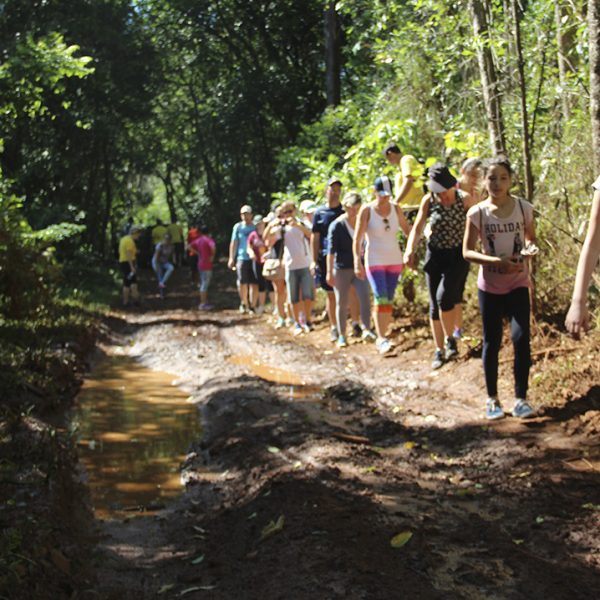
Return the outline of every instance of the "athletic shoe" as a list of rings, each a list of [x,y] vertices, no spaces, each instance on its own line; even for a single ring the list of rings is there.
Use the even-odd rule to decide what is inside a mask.
[[[297,336],[303,333],[303,329],[302,326],[298,323],[296,323],[293,328],[292,331],[293,335]]]
[[[285,319],[281,318],[278,318],[276,323],[275,325],[275,329],[280,329],[284,327],[285,327],[286,323]]]
[[[247,309],[247,313],[252,315],[256,314],[256,311],[254,307],[250,306]]]
[[[444,354],[440,349],[436,349],[433,360],[432,359],[431,368],[434,370],[438,369],[442,367],[445,361]]]
[[[361,337],[363,341],[369,342],[371,343],[376,342],[377,338],[376,334],[372,331],[365,328],[362,332]]]
[[[376,342],[376,347],[379,353],[383,355],[387,354],[388,353],[393,350],[392,345],[389,339],[385,338],[379,338]]]
[[[285,322],[286,325],[290,327],[294,325],[294,320],[290,317],[288,317]]]
[[[525,400],[516,398],[514,406],[512,410],[512,416],[517,418],[526,419],[535,416],[535,411]]]
[[[457,344],[456,340],[453,336],[449,336],[446,338],[445,349],[445,360],[450,360],[458,356]]]
[[[313,331],[314,329],[314,327],[311,322],[307,322],[302,325],[303,329],[306,333],[309,333]]]
[[[239,305],[239,309],[238,309],[240,314],[244,314],[247,312],[247,308],[246,307],[243,303]]]
[[[458,339],[462,339],[462,329],[457,327],[456,327],[453,332],[453,337],[458,340]]]
[[[213,309],[214,307],[213,305],[206,303],[204,304],[200,304],[198,308],[200,309],[198,310],[203,310],[207,311]]]
[[[496,398],[488,398],[486,402],[486,418],[489,420],[495,420],[500,419],[504,417],[504,412],[500,403]]]
[[[358,323],[354,323],[352,326],[352,336],[356,338],[361,338],[362,336],[363,331],[361,327]]]
[[[338,331],[336,327],[331,327],[330,332],[330,340],[332,343],[336,343],[338,339],[339,335]]]
[[[257,307],[255,312],[256,312],[257,315],[262,315],[264,311],[264,305],[262,305]]]
[[[166,288],[166,284],[162,282],[159,282],[158,286],[162,289]]]
[[[344,348],[348,347],[348,344],[345,336],[341,335],[338,338],[336,343],[338,348]]]

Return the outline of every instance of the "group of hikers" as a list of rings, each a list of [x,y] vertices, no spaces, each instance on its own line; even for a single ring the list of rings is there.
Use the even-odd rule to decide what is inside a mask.
[[[506,416],[498,397],[498,360],[505,316],[510,322],[514,356],[515,399],[510,413],[517,418],[529,418],[536,413],[527,400],[530,364],[530,261],[537,253],[533,205],[511,194],[513,168],[504,156],[484,161],[471,157],[462,164],[457,179],[444,163],[434,163],[422,177],[423,168],[414,157],[403,153],[394,142],[384,147],[384,157],[397,171],[393,182],[386,174],[375,178],[372,199],[366,203],[356,190],[342,194],[343,182],[336,176],[327,180],[324,205],[305,200],[298,207],[291,199],[273,207],[269,216],[255,215],[248,204],[240,208],[240,220],[233,228],[229,248],[228,267],[236,272],[241,313],[264,313],[268,294],[272,299],[275,328],[290,326],[295,336],[313,331],[312,310],[316,287],[325,291],[330,340],[340,348],[348,347],[348,335],[373,343],[383,356],[394,350],[388,334],[397,284],[404,268],[415,268],[420,238],[426,237],[426,251],[423,266],[429,297],[429,317],[434,345],[432,368],[437,369],[458,355],[457,341],[462,335],[462,300],[470,263],[479,264],[477,284],[483,334],[483,366],[487,395],[485,411],[488,420]],[[594,184],[595,191],[589,228],[579,261],[573,297],[566,321],[567,329],[577,338],[589,325],[586,297],[592,274],[600,255],[600,177]],[[186,247],[198,258],[200,309],[208,309],[207,296],[215,250],[214,240],[198,229]],[[135,255],[126,253],[136,235],[135,225],[122,241],[123,301],[129,303],[135,282]],[[153,262],[160,286],[172,271],[165,263],[169,239],[156,243]],[[400,229],[407,238],[404,252],[400,249]]]

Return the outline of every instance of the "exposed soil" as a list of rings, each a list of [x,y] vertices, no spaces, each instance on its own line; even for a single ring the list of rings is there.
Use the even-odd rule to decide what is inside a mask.
[[[431,346],[422,316],[398,318],[396,326],[397,355],[381,358],[371,345],[356,342],[340,351],[329,342],[325,322],[313,333],[294,338],[288,330],[274,330],[267,317],[242,316],[235,311],[235,286],[222,286],[215,299],[218,309],[200,313],[183,270],[174,278],[173,292],[162,304],[147,281],[144,312],[113,312],[104,351],[118,349],[149,367],[173,373],[200,408],[203,432],[182,466],[187,491],[163,511],[124,520],[96,522],[97,542],[88,563],[90,575],[71,585],[70,597],[113,599],[155,598],[268,599],[341,598],[374,600],[396,598],[590,599],[600,597],[600,374],[597,333],[578,345],[545,323],[536,326],[531,399],[542,415],[524,423],[511,418],[491,424],[482,419],[483,378],[474,337],[461,345],[462,358],[430,373]],[[502,361],[504,398],[509,406],[511,351],[507,349]],[[392,548],[391,539],[405,531],[413,534],[404,545]],[[287,384],[267,381],[253,372],[287,378]],[[76,560],[77,549],[61,547],[65,560]],[[233,284],[230,275],[221,274],[221,280]]]

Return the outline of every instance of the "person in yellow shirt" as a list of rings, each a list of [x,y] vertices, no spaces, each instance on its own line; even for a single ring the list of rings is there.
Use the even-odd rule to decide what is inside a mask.
[[[384,155],[389,164],[393,165],[398,170],[395,176],[394,186],[395,192],[394,202],[402,207],[405,213],[409,216],[411,212],[417,212],[424,193],[421,175],[423,171],[423,167],[414,156],[407,154],[403,154],[396,143],[389,143],[384,150]]]
[[[174,220],[167,226],[167,232],[171,237],[171,242],[173,243],[175,252],[175,266],[181,266],[183,259],[184,248],[183,239],[183,229],[181,225]]]
[[[152,229],[152,243],[154,247],[163,240],[164,236],[168,232],[167,228],[160,219],[157,219],[156,225]]]
[[[137,267],[136,262],[137,250],[136,241],[140,236],[142,228],[134,224],[130,229],[130,233],[121,238],[119,244],[119,264],[123,277],[123,285],[122,289],[123,307],[129,306],[130,299],[135,305],[139,305],[139,294],[137,282]]]

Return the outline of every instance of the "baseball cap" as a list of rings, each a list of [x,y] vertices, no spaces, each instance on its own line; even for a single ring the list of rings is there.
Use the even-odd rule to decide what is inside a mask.
[[[343,185],[341,180],[337,177],[336,176],[331,176],[327,182],[327,185],[330,186],[336,183],[337,183],[341,186]]]
[[[262,222],[264,217],[262,215],[258,214],[259,215],[255,215],[253,219],[253,224],[255,225],[261,222],[261,220]]]
[[[240,210],[240,214],[247,213],[251,213],[253,212],[252,208],[248,205],[243,205]]]
[[[457,182],[456,178],[451,174],[447,166],[440,162],[429,167],[428,172],[428,178],[427,186],[429,190],[434,193],[441,193],[456,186]]]
[[[299,208],[301,213],[311,213],[315,211],[317,207],[317,206],[312,200],[306,199],[308,200],[303,200],[300,204]]]
[[[391,181],[388,176],[383,175],[379,176],[375,179],[375,190],[378,196],[390,196],[393,194]]]

